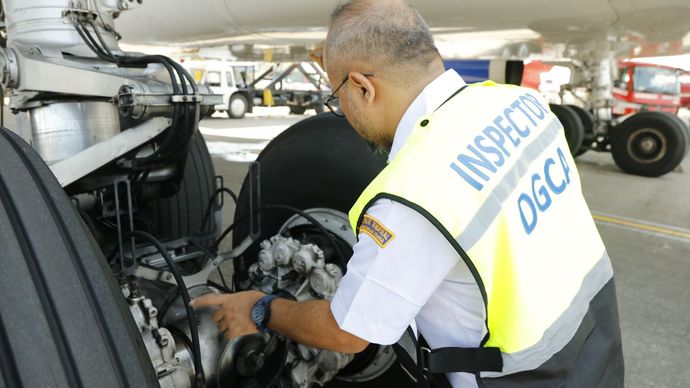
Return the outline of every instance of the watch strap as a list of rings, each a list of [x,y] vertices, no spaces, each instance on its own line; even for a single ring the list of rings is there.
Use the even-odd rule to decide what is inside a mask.
[[[255,320],[254,322],[258,330],[262,333],[269,333],[272,331],[268,328],[268,324],[270,321],[271,310],[270,305],[272,301],[279,297],[276,295],[265,295],[256,302],[253,309],[263,308],[264,313],[262,318],[258,321]]]

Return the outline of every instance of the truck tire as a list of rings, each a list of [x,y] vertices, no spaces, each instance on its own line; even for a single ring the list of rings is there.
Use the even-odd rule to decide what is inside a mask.
[[[46,165],[28,144],[7,129],[0,129],[0,220],[0,240],[2,264],[0,275],[0,352],[0,386],[15,387],[157,387],[158,381],[135,324],[112,274],[95,242],[88,233],[68,198]]]
[[[228,104],[228,108],[227,113],[229,118],[234,119],[239,119],[243,118],[249,109],[249,105],[247,97],[241,93],[234,93],[230,98]]]
[[[174,196],[161,199],[154,204],[158,229],[156,235],[159,239],[170,240],[197,235],[203,240],[213,240],[217,237],[219,230],[215,213],[210,216],[206,225],[202,225],[208,205],[215,190],[215,173],[213,163],[204,139],[201,133],[197,131],[192,137],[183,175],[178,192]]]
[[[563,125],[567,141],[571,154],[575,157],[582,146],[585,132],[584,126],[582,121],[576,112],[571,108],[567,106],[555,104],[549,104],[552,111]]]
[[[576,156],[580,156],[589,150],[591,143],[595,140],[594,127],[595,123],[592,113],[578,106],[574,105],[565,105],[574,111],[578,116],[583,125],[584,133],[582,143],[579,149],[576,153]]]
[[[688,147],[685,130],[682,123],[674,118],[670,114],[662,112],[640,112],[628,118],[611,130],[611,150],[615,163],[625,172],[641,176],[658,177],[671,171],[679,165],[686,154]]]

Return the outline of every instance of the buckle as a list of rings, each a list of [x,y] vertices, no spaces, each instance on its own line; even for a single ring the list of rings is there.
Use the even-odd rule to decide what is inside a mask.
[[[421,346],[419,348],[420,351],[418,356],[419,358],[418,362],[418,366],[425,372],[429,372],[429,358],[431,354],[431,349],[427,347]]]

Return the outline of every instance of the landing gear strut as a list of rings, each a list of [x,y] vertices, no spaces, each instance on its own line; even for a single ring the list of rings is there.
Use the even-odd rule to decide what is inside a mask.
[[[572,156],[578,156],[590,149],[598,151],[611,152],[615,163],[626,173],[644,176],[657,177],[672,171],[680,164],[688,151],[690,135],[687,125],[674,115],[661,112],[639,112],[618,123],[613,116],[611,107],[614,101],[612,93],[612,66],[614,59],[614,52],[610,40],[602,39],[588,53],[573,82],[567,88],[586,87],[589,92],[589,100],[585,102],[587,110],[576,106],[552,105],[552,111],[563,124]]]

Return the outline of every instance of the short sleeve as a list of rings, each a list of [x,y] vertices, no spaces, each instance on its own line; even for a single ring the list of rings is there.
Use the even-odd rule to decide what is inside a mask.
[[[370,221],[366,231],[359,234],[359,242],[353,247],[354,253],[348,264],[348,268],[331,303],[331,310],[341,329],[370,342],[384,345],[395,344],[448,274],[458,263],[459,255],[441,233],[423,216],[409,207],[387,199],[380,199],[365,213]]]

